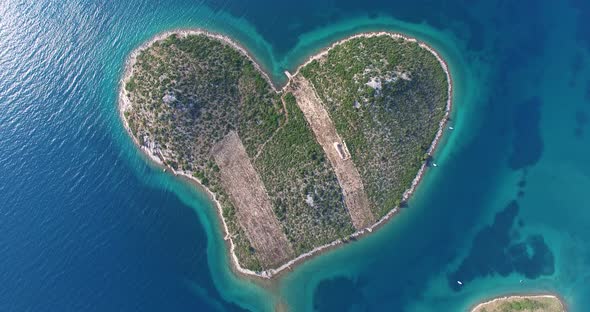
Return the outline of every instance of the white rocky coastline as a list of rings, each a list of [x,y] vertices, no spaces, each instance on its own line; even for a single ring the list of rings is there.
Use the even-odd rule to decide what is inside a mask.
[[[286,85],[279,90],[275,86],[269,76],[259,65],[247,50],[228,37],[200,29],[179,29],[165,32],[157,35],[134,50],[126,61],[124,73],[119,85],[119,95],[118,104],[119,114],[126,130],[132,138],[136,145],[140,147],[149,158],[158,164],[164,166],[162,153],[155,147],[142,145],[132,133],[124,114],[132,105],[125,92],[125,84],[133,73],[133,66],[137,56],[141,51],[157,41],[162,40],[173,34],[183,37],[190,35],[205,35],[222,41],[236,49],[251,60],[255,67],[263,76],[276,93],[286,89],[292,81],[291,77],[297,75],[302,68],[311,62],[324,56],[334,47],[353,39],[380,36],[387,36],[412,42],[418,42],[419,46],[431,52],[440,63],[447,77],[448,84],[448,98],[444,116],[439,124],[439,128],[432,143],[427,152],[431,157],[439,144],[452,108],[452,80],[446,63],[434,49],[425,43],[398,33],[388,32],[375,32],[359,33],[338,41],[309,58],[297,68],[294,74],[286,73],[289,79]],[[229,251],[231,256],[233,268],[238,272],[246,275],[269,279],[288,269],[304,260],[345,242],[339,240],[317,247],[310,251],[300,255],[277,268],[259,272],[246,269],[241,266],[235,252],[235,246],[229,234],[228,227],[222,215],[222,208],[215,195],[189,172],[180,171],[166,166],[173,173],[184,177],[199,184],[207,193],[217,208],[219,217],[224,229],[224,238],[229,244]],[[383,224],[399,211],[399,207],[395,207],[373,225],[350,235],[350,238],[358,238],[373,231]],[[424,175],[428,163],[424,163],[419,170],[410,187],[403,193],[403,200],[407,201],[415,190]]]

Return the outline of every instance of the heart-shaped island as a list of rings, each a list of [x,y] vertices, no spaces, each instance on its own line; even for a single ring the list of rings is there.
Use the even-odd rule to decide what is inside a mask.
[[[336,43],[298,68],[281,90],[276,90],[271,81],[244,49],[226,37],[202,31],[180,31],[159,36],[134,52],[128,62],[120,94],[119,106],[126,127],[135,141],[152,159],[168,167],[174,172],[194,179],[210,192],[219,209],[235,267],[243,273],[269,277],[294,263],[319,251],[371,231],[394,213],[408,198],[419,181],[444,128],[451,106],[451,81],[446,64],[434,50],[414,39],[391,33],[362,33]]]

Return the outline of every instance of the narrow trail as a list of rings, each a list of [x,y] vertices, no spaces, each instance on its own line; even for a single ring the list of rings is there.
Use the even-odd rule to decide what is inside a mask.
[[[256,161],[264,149],[266,144],[271,141],[278,132],[283,129],[284,126],[289,122],[288,111],[286,107],[286,105],[284,101],[284,95],[282,95],[281,98],[282,105],[285,113],[285,122],[275,130],[271,136],[259,147],[257,152],[255,156],[253,157],[252,162],[256,162]]]

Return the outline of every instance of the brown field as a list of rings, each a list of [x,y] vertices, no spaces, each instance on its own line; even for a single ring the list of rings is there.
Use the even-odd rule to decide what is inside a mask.
[[[255,250],[257,257],[265,268],[275,267],[291,259],[294,254],[293,250],[284,233],[273,211],[271,201],[261,180],[254,168],[237,133],[233,131],[213,147],[212,153],[216,163],[220,169],[220,175],[222,186],[229,194],[231,200],[236,209],[238,220],[252,246]]]
[[[297,104],[303,113],[319,143],[322,147],[334,169],[335,173],[343,191],[346,206],[348,210],[355,228],[360,229],[370,226],[376,221],[370,209],[369,202],[359,173],[352,161],[351,157],[342,158],[337,148],[339,144],[344,147],[344,143],[338,135],[334,125],[322,103],[309,82],[301,76],[293,79],[292,91],[296,98]]]

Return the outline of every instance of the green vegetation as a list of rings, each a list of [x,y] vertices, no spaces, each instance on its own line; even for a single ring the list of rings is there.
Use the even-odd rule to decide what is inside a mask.
[[[353,39],[335,47],[324,58],[311,62],[300,71],[313,85],[329,113],[339,134],[346,143],[355,164],[361,176],[375,215],[381,217],[400,203],[404,191],[409,188],[418,170],[427,157],[426,152],[433,141],[446,108],[448,84],[446,75],[436,57],[415,43],[383,36]]]
[[[131,92],[135,91],[136,87],[136,84],[134,79],[132,78],[127,81],[125,85],[125,89],[129,92]]]
[[[500,309],[503,311],[523,311],[527,310],[532,311],[544,309],[548,306],[546,304],[536,300],[530,300],[532,299],[525,298],[525,299],[514,301],[503,303]]]

